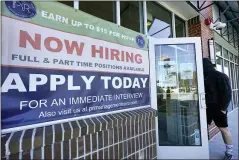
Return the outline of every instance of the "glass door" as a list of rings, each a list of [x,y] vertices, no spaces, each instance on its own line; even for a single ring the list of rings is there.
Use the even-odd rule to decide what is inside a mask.
[[[150,49],[149,47],[150,62],[151,96],[151,106],[158,111],[158,117],[156,117],[157,155],[159,159],[209,159],[208,138],[206,116],[206,110],[204,89],[204,85],[202,61],[201,40],[200,38],[174,38],[160,39],[150,38],[149,41]]]

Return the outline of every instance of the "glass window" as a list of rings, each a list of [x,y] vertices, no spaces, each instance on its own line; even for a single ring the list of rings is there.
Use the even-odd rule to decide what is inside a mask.
[[[234,71],[235,75],[235,82],[234,80],[235,84],[233,85],[235,85],[234,89],[238,89],[238,76],[239,72],[238,74],[239,70],[238,65],[235,65],[235,73]]]
[[[68,6],[73,7],[74,7],[74,1],[57,1]]]
[[[228,51],[227,50],[223,48],[223,57],[227,59],[229,59]]]
[[[229,52],[230,54],[230,61],[234,61],[234,55],[233,54]]]
[[[222,56],[222,47],[216,43],[215,45],[215,49],[216,55]]]
[[[221,72],[223,72],[222,65],[223,67],[222,62],[222,58],[218,57],[216,57],[216,69]]]
[[[148,35],[157,38],[167,38],[172,37],[172,25],[171,12],[168,11],[155,2],[147,1],[147,21],[148,31]]]
[[[87,13],[100,18],[111,22],[116,22],[115,13],[115,2],[113,1],[80,1],[79,4],[79,9]]]
[[[239,96],[239,91],[237,91],[239,90],[235,91],[235,95],[236,99],[235,101],[236,105],[235,103],[235,107],[236,109],[239,105],[238,101],[239,102],[238,98]]]
[[[132,30],[143,33],[143,12],[142,1],[120,1],[120,11],[121,21],[121,25]]]
[[[175,16],[175,25],[176,37],[186,37],[185,26],[185,21],[184,21],[177,16]]]
[[[229,62],[225,60],[224,61],[224,68],[223,66],[224,70],[224,73],[229,77],[230,77],[229,72]]]
[[[200,140],[200,130],[199,107],[197,81],[196,54],[194,44],[181,44],[177,45],[159,45],[155,47],[156,67],[157,100],[158,114],[158,122],[159,146],[192,146],[201,145],[201,142],[195,140],[196,132],[199,133],[198,137]]]
[[[231,81],[232,87],[233,90],[235,88],[234,83],[235,79],[234,70],[235,72],[234,64],[233,63],[229,63],[230,65],[230,78],[232,82]]]

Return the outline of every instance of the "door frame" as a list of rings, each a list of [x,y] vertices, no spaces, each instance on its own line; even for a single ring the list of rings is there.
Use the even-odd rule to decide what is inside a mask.
[[[150,71],[150,82],[151,106],[157,111],[157,101],[156,78],[156,74],[155,69],[156,71],[155,58],[155,45],[163,45],[190,44],[195,44],[196,61],[197,73],[198,89],[199,113],[200,121],[201,137],[201,146],[159,146],[158,127],[158,117],[155,118],[157,146],[157,159],[209,159],[208,133],[207,126],[206,111],[205,96],[204,81],[203,70],[202,59],[201,38],[199,37],[175,38],[165,38],[157,39],[152,37],[148,37],[149,39],[149,49]]]

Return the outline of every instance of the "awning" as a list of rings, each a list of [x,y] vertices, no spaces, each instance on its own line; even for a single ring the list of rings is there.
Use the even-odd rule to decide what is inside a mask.
[[[212,3],[210,4],[206,3],[206,1],[189,1],[191,2],[187,2],[199,13],[202,14],[204,10],[211,6],[212,5],[216,4],[219,8],[221,12],[220,17],[217,17],[219,18],[212,23],[216,23],[221,18],[222,14],[226,17],[227,20],[225,21],[221,21],[222,23],[226,23],[230,22],[234,28],[235,28],[237,32],[237,37],[239,33],[239,2],[237,1],[212,1]],[[210,17],[206,17],[204,18],[208,18]],[[229,28],[230,27],[226,28],[229,29]]]

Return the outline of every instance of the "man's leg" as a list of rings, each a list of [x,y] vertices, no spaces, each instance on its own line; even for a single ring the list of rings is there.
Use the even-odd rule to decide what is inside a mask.
[[[224,142],[226,146],[226,153],[231,154],[232,156],[233,148],[232,139],[232,135],[229,129],[227,128],[229,127],[219,127],[219,129],[221,132]]]
[[[220,130],[225,144],[232,145],[232,135],[228,127],[224,128],[223,127],[219,127],[219,131]]]
[[[224,159],[227,160],[233,159],[232,158],[233,147],[232,142],[232,135],[228,127],[227,113],[223,113],[222,111],[217,111],[216,115],[213,120],[214,120],[214,121],[216,125],[219,129],[222,135],[223,139],[224,142],[226,147],[226,151]]]

